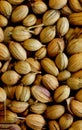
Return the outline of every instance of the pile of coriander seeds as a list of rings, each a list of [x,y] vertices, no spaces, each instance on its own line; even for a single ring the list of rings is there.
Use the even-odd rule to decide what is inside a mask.
[[[82,130],[82,0],[0,0],[0,129],[19,130]]]

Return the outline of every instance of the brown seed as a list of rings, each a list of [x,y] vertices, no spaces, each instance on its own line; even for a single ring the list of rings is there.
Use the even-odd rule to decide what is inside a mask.
[[[59,52],[63,52],[64,48],[65,48],[65,44],[63,39],[61,38],[56,38],[54,39],[50,42],[49,43],[47,47],[48,56],[51,57],[55,57]]]
[[[54,60],[52,60],[49,58],[43,58],[41,61],[42,68],[48,73],[53,75],[56,76],[57,76],[59,72],[58,69],[53,61]]]
[[[46,118],[51,119],[58,119],[59,118],[64,114],[65,110],[64,106],[62,105],[51,105],[53,106],[48,106],[45,112],[45,114]]]
[[[13,11],[11,16],[12,22],[15,22],[13,23],[18,22],[19,22],[23,20],[27,15],[29,10],[28,7],[29,6],[24,5],[20,5],[16,7]]]
[[[25,50],[21,45],[22,44],[12,41],[9,43],[9,49],[13,57],[18,60],[25,60],[27,58],[27,54]]]
[[[58,77],[57,77],[59,81],[64,81],[71,77],[71,73],[69,71],[65,70],[61,71],[58,75]]]
[[[10,53],[7,47],[5,47],[7,46],[2,43],[0,43],[0,60],[4,60],[5,61],[10,59]]]
[[[40,73],[38,76],[37,74],[35,81],[34,80],[34,85],[41,85],[42,79],[42,75]]]
[[[47,51],[46,47],[41,47],[40,49],[35,52],[35,59],[41,60],[42,59],[46,56],[47,52]]]
[[[82,59],[82,53],[78,53],[76,54],[75,54],[69,57],[68,62],[68,70],[71,72],[75,72],[81,69],[82,69],[82,62],[81,57]]]
[[[78,39],[73,39],[70,41],[69,42],[67,46],[67,53],[69,54],[73,54],[82,52],[82,38],[76,38]]]
[[[73,116],[71,114],[65,113],[61,118],[60,116],[59,122],[60,128],[64,130],[67,129],[72,125],[73,121]]]
[[[80,89],[76,94],[75,96],[76,100],[80,101],[81,103],[82,101],[82,89]]]
[[[73,114],[77,116],[78,117],[82,117],[82,102],[80,102],[76,100],[72,100],[70,104],[71,112],[72,110]]]
[[[47,26],[52,25],[56,23],[60,16],[60,12],[57,10],[52,10],[54,9],[50,10],[49,10],[45,12],[42,19],[44,20],[42,20],[44,25]]]
[[[69,23],[73,25],[78,25],[76,26],[82,25],[82,12],[78,12],[80,13],[73,13],[69,15]]]
[[[5,123],[9,124],[8,123],[10,124],[11,123],[16,123],[18,121],[18,117],[16,113],[9,111],[11,110],[6,110],[6,115],[5,114],[4,111],[0,111],[0,124],[3,123],[1,124]],[[5,121],[5,116],[6,116],[6,120]]]
[[[37,19],[35,15],[34,14],[30,14],[26,17],[25,18],[23,21],[23,25],[27,27],[30,26],[32,26],[36,23]]]
[[[16,100],[24,102],[28,101],[31,95],[30,88],[29,86],[17,85],[19,86],[16,86],[15,94],[16,98]]]
[[[15,27],[9,26],[5,28],[4,31],[4,43],[6,43],[6,44],[10,42],[12,38],[12,36],[11,38],[12,32],[14,28]]]
[[[36,103],[32,105],[31,104],[30,111],[36,114],[40,114],[44,113],[45,109],[46,111],[47,105],[43,103]]]
[[[13,29],[12,34],[13,39],[15,39],[15,40],[20,42],[25,40],[31,37],[31,33],[28,31],[30,30],[28,30],[23,26],[17,26]]]
[[[82,88],[82,79],[75,77],[71,77],[67,79],[67,84],[70,88],[74,90],[78,90],[78,89]]]
[[[62,52],[61,52],[56,56],[55,60],[56,66],[61,70],[63,70],[67,68],[68,64],[68,58],[66,54]]]
[[[6,17],[9,18],[12,12],[12,8],[11,4],[7,1],[3,0],[4,1],[0,1],[0,13]]]
[[[72,77],[81,78],[82,78],[82,70],[80,70],[72,74]]]
[[[27,114],[26,120],[25,120],[27,125],[31,128],[35,130],[41,130],[46,123],[45,120],[42,115],[36,114],[29,114],[28,116]]]
[[[13,5],[17,5],[21,4],[24,0],[8,0],[10,4],[11,3]]]
[[[51,90],[55,90],[58,86],[59,84],[57,78],[55,76],[48,74],[46,74],[42,76],[42,82],[47,89]]]
[[[81,3],[77,0],[69,0],[69,5],[73,11],[77,12],[81,12],[82,10]]]
[[[30,72],[31,71],[31,67],[29,63],[26,61],[20,61],[16,62],[16,63],[14,67],[16,71],[20,74],[26,74]]]
[[[74,122],[73,123],[69,129],[67,130],[81,130],[82,128],[82,120],[78,120]]]
[[[29,104],[26,102],[14,101],[12,101],[8,106],[8,108],[12,111],[16,113],[22,113],[23,112],[28,108]]]
[[[3,42],[4,38],[4,34],[2,28],[0,26],[0,42]]]
[[[10,99],[14,99],[15,96],[16,86],[7,86],[5,87],[4,88],[4,89],[6,93],[8,98]]]
[[[68,16],[74,12],[69,8],[68,4],[64,6],[61,10],[61,14],[64,16]]]
[[[9,67],[10,61],[12,59],[8,59],[10,60],[6,61],[1,69],[1,72],[6,72],[8,69],[8,65]]]
[[[47,9],[47,4],[46,6],[45,2],[41,1],[35,1],[35,2],[31,4],[33,12],[36,14],[40,14],[44,13]]]
[[[66,5],[67,1],[68,0],[52,0],[54,1],[50,0],[49,1],[49,7],[55,9],[60,9]]]
[[[54,38],[56,34],[56,27],[54,26],[48,26],[44,28],[43,28],[40,34],[40,38],[41,42],[46,44],[47,43],[51,41],[53,38],[54,40]]]
[[[57,21],[57,33],[61,36],[63,36],[68,32],[69,28],[69,22],[67,18],[66,17],[62,17],[58,19],[60,20]]]
[[[17,83],[21,76],[18,74],[13,70],[9,70],[5,72],[4,72],[1,77],[2,82],[8,85],[13,85]]]
[[[60,128],[58,122],[54,120],[52,120],[48,122],[49,128],[49,130],[60,130]]]
[[[31,68],[32,73],[33,72],[37,72],[41,71],[41,66],[39,61],[38,60],[31,57],[27,58],[26,61],[30,64]]]
[[[25,40],[23,44],[23,47],[28,51],[36,51],[40,49],[43,45],[42,44],[39,40],[32,38]]]
[[[14,130],[12,129],[17,130],[21,130],[20,126],[16,124],[0,124],[0,128],[5,129]]]
[[[21,85],[17,85],[16,88],[15,92],[16,100],[19,101],[20,99],[21,94],[22,96],[23,86],[24,85],[19,84]]]
[[[63,86],[60,86],[55,90],[54,95],[54,100],[57,102],[61,102],[65,100],[69,97],[70,93],[70,88],[66,85],[61,85]]]
[[[6,93],[4,89],[0,87],[0,102],[2,102],[6,101],[6,96],[7,98]]]
[[[4,27],[7,26],[8,22],[7,18],[2,15],[0,15],[0,27]]]
[[[22,83],[25,85],[31,85],[34,81],[36,77],[36,73],[30,72],[24,76],[23,77],[21,80],[21,84]]]
[[[45,88],[42,86],[34,85],[34,87],[33,85],[31,89],[32,93],[32,94],[35,98],[37,100],[43,103],[51,102],[52,101],[50,92]]]

